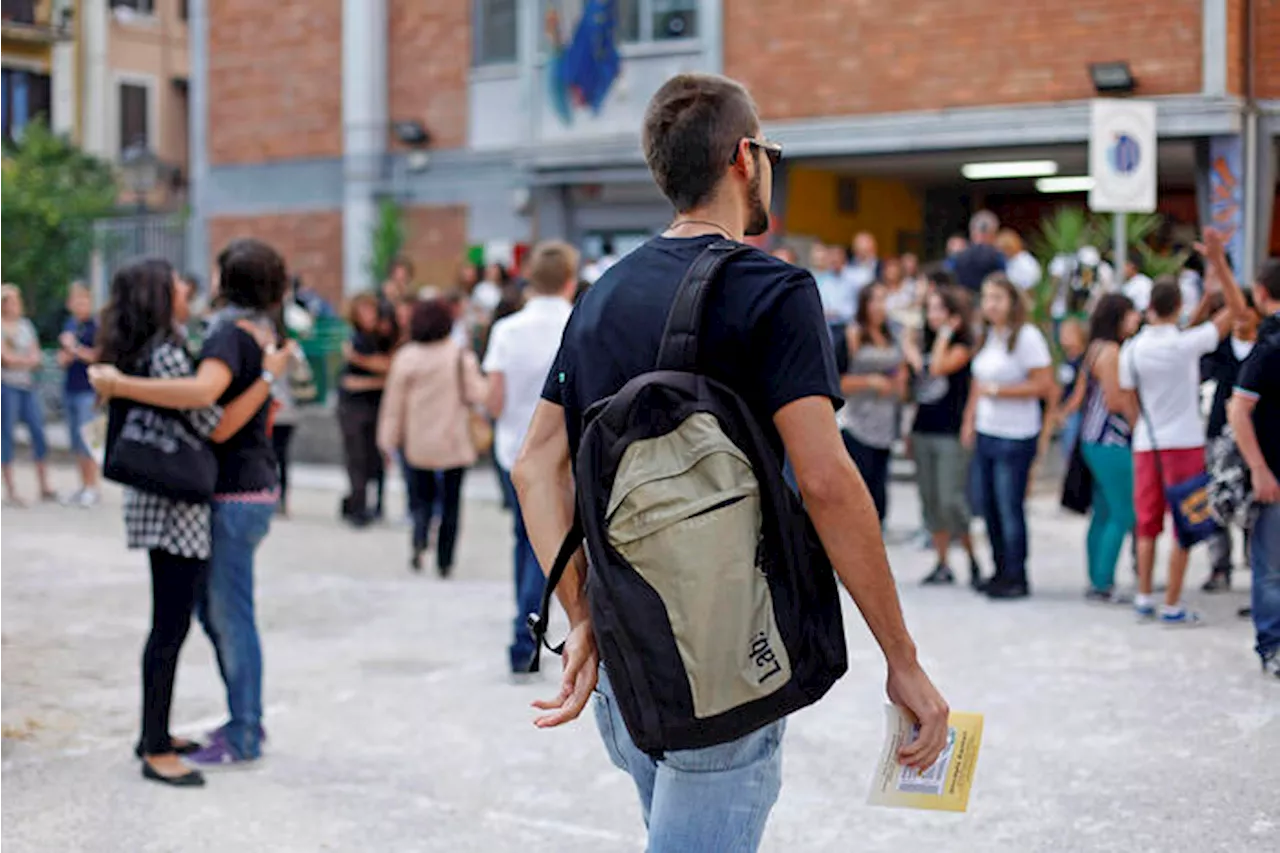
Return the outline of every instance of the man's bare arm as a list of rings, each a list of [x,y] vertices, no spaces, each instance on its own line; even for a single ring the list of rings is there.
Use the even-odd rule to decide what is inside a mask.
[[[513,480],[529,538],[543,571],[549,572],[573,521],[575,498],[572,464],[563,408],[544,400],[539,402],[523,447],[513,470]],[[585,591],[586,563],[584,551],[580,548],[566,569],[555,591],[569,618],[571,629],[565,642],[561,691],[554,700],[534,702],[534,707],[549,712],[535,720],[535,725],[543,728],[556,726],[574,720],[586,706],[597,680],[598,654]]]
[[[946,745],[948,706],[917,662],[915,645],[906,627],[882,539],[880,524],[873,502],[838,433],[829,399],[813,396],[793,402],[775,413],[774,419],[791,462],[807,510],[839,579],[849,592],[885,656],[889,671],[888,697],[915,715],[921,724],[920,736],[900,752],[899,759],[910,766],[930,767]]]

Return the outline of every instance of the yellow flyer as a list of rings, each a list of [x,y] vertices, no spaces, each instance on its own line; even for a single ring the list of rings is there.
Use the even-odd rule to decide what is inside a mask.
[[[881,806],[961,812],[966,812],[982,737],[983,715],[974,713],[954,712],[950,714],[947,746],[934,764],[923,772],[900,765],[896,759],[900,748],[914,739],[918,726],[898,706],[888,705],[886,709],[886,740],[867,803]]]

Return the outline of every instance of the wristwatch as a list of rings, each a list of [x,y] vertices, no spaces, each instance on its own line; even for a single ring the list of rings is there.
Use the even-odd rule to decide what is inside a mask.
[[[277,377],[271,371],[264,368],[259,377],[264,380],[269,386],[274,385]]]

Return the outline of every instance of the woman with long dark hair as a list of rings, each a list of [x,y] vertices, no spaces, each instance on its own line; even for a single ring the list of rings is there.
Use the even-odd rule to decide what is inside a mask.
[[[1086,594],[1091,601],[1119,600],[1114,594],[1115,569],[1125,540],[1133,531],[1135,525],[1133,463],[1131,444],[1132,427],[1137,417],[1137,404],[1135,395],[1121,389],[1119,382],[1119,358],[1121,345],[1137,331],[1142,319],[1130,298],[1118,293],[1103,295],[1095,306],[1089,322],[1089,342],[1082,361],[1083,382],[1078,382],[1068,409],[1082,411],[1079,439],[1082,456],[1093,478],[1092,517],[1087,537],[1087,555],[1090,586]]]
[[[906,372],[903,351],[889,328],[885,286],[877,283],[864,288],[859,295],[855,319],[845,330],[848,352],[848,367],[840,383],[846,401],[839,416],[845,443],[871,494],[882,523],[886,515],[888,471],[892,444],[898,433],[898,416],[906,385]]]
[[[914,365],[917,409],[910,436],[924,521],[937,556],[935,568],[922,582],[928,585],[952,583],[956,580],[948,559],[951,545],[958,542],[969,556],[970,586],[978,587],[981,578],[970,535],[971,512],[967,494],[970,454],[961,444],[960,435],[971,382],[971,362],[975,348],[970,321],[970,305],[967,293],[955,287],[936,288],[925,301],[924,354],[908,356],[920,360]]]
[[[197,751],[200,745],[169,736],[169,717],[178,656],[190,626],[192,612],[206,577],[212,546],[211,509],[208,504],[190,504],[126,487],[124,494],[124,515],[128,547],[148,549],[152,584],[152,622],[142,661],[143,708],[141,737],[135,751],[142,759],[144,777],[172,785],[189,786],[204,784],[199,771],[190,771],[177,756]],[[182,329],[189,317],[189,285],[162,259],[145,259],[126,265],[113,276],[110,300],[102,312],[99,341],[103,364],[89,369],[98,390],[109,397],[125,373],[164,381],[194,376],[193,363],[186,350]],[[193,430],[215,442],[224,442],[236,434],[267,401],[270,387],[267,381],[255,381],[224,407],[216,404],[191,408],[183,413]],[[263,360],[267,368],[282,369],[286,352],[268,354]],[[113,414],[123,414],[128,404],[115,403]]]
[[[984,325],[983,343],[971,364],[973,378],[962,430],[962,443],[974,452],[974,484],[979,496],[996,569],[994,576],[979,587],[992,599],[1025,598],[1029,593],[1026,569],[1028,546],[1025,506],[1030,474],[1043,424],[1042,403],[1051,399],[1055,392],[1051,355],[1044,335],[1028,318],[1028,307],[1020,291],[1000,272],[986,277],[981,292],[981,312]]]
[[[208,582],[197,604],[197,613],[216,650],[227,693],[230,721],[214,733],[211,743],[188,759],[199,766],[237,765],[259,759],[264,735],[262,724],[262,656],[254,609],[253,585],[255,553],[268,531],[279,498],[277,466],[269,434],[269,408],[264,400],[246,425],[216,448],[218,471],[211,511],[213,533]],[[269,245],[253,239],[238,239],[229,244],[217,257],[218,308],[211,318],[195,377],[177,379],[113,376],[94,385],[104,397],[116,396],[159,407],[183,410],[225,404],[263,381],[269,387],[285,367],[292,345],[283,349],[284,361],[269,365],[264,359],[263,341],[275,341],[274,316],[279,312],[288,283],[283,259]]]

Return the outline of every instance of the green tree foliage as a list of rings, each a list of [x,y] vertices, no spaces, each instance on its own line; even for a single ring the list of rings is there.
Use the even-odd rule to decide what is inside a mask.
[[[114,212],[118,192],[115,175],[109,164],[79,150],[64,138],[51,133],[42,123],[30,124],[3,162],[0,216],[3,247],[3,278],[21,287],[27,308],[47,340],[50,324],[56,323],[69,283],[86,275],[94,245],[93,222]]]
[[[369,272],[375,287],[384,281],[389,276],[392,263],[401,252],[405,239],[403,215],[400,207],[394,199],[384,197],[379,200],[377,219],[374,226],[371,243],[371,254],[368,265]]]

